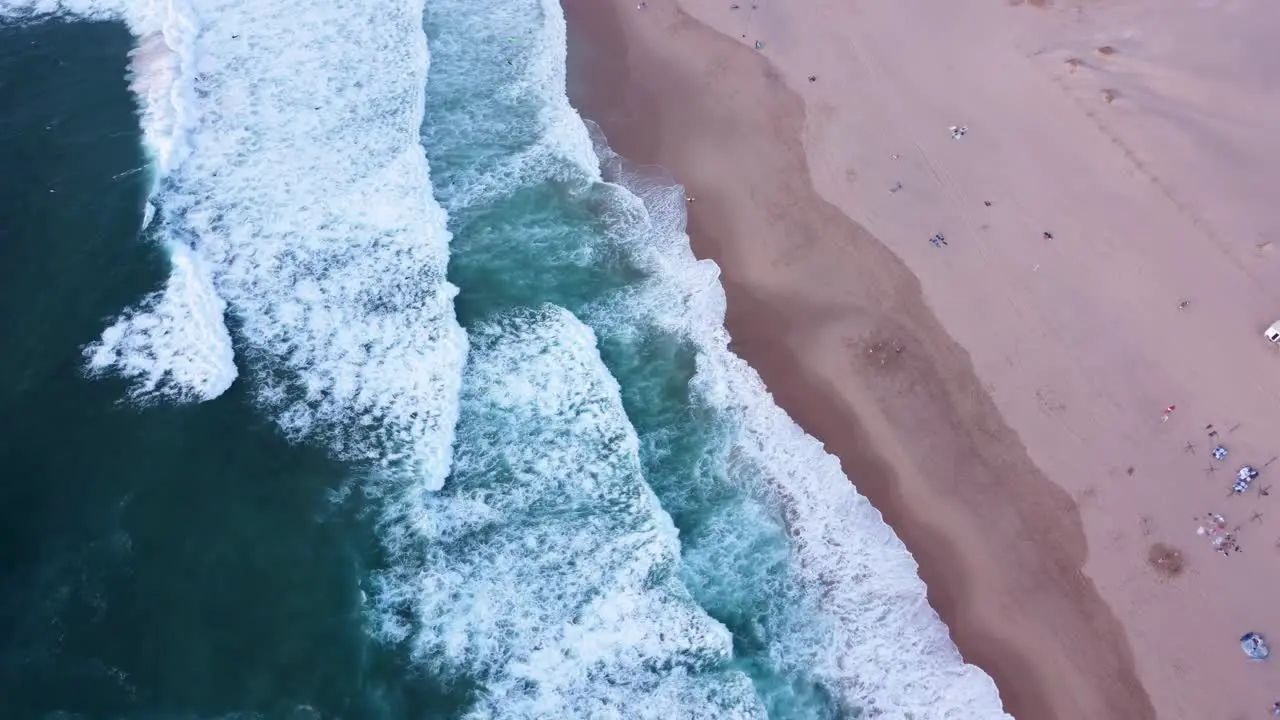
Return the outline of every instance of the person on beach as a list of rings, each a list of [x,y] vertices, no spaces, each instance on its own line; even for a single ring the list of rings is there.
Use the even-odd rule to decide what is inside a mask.
[[[1166,409],[1161,419],[1162,422],[1167,422],[1171,414],[1175,411],[1176,407],[1175,405],[1169,405]]]

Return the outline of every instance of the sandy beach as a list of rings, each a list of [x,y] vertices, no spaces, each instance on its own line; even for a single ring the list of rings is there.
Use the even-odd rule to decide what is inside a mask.
[[[786,3],[716,0],[563,0],[570,27],[570,95],[582,115],[600,124],[614,149],[634,162],[662,164],[688,189],[693,250],[721,266],[734,349],[757,369],[781,406],[832,452],[915,555],[935,607],[965,658],[995,678],[1007,710],[1020,720],[1260,719],[1280,696],[1280,668],[1246,661],[1238,638],[1250,630],[1280,638],[1280,510],[1267,492],[1280,468],[1280,353],[1260,333],[1280,315],[1279,216],[1269,183],[1280,154],[1280,96],[1273,92],[1279,10],[1251,0],[1079,3],[1021,0]],[[1224,557],[1198,529],[1209,512],[1222,514],[1240,549]],[[1246,493],[1230,492],[1237,469],[1247,463],[1261,471]],[[1220,461],[1209,454],[1219,443],[1230,452]]]

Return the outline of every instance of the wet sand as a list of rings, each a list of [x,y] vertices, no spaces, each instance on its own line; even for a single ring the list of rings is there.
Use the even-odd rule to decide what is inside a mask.
[[[1264,387],[1224,379],[1257,377],[1268,359],[1252,320],[1221,327],[1177,307],[1181,292],[1196,294],[1196,306],[1232,306],[1241,298],[1210,288],[1229,281],[1247,293],[1258,271],[1204,238],[1211,213],[1168,201],[1186,190],[1159,179],[1142,143],[1158,140],[1157,128],[1126,145],[1125,127],[1098,133],[1098,114],[1142,93],[1110,77],[1111,94],[1066,85],[1083,69],[1112,59],[1122,42],[1079,61],[1064,40],[1045,40],[1078,19],[1000,3],[974,17],[957,8],[956,31],[973,33],[975,67],[1021,57],[1029,68],[1008,71],[997,87],[1030,103],[1030,110],[983,85],[949,107],[929,106],[964,91],[944,50],[928,53],[892,34],[905,17],[923,25],[936,8],[920,1],[871,10],[831,3],[804,11],[770,3],[753,15],[701,0],[651,0],[641,12],[631,2],[564,0],[570,31],[570,96],[585,117],[600,123],[614,149],[634,162],[661,164],[688,188],[692,248],[722,267],[733,348],[757,369],[782,408],[840,458],[847,475],[881,512],[916,557],[931,600],[964,656],[995,678],[1007,710],[1020,720],[1186,718],[1253,716],[1269,708],[1267,677],[1244,664],[1235,641],[1244,630],[1266,630],[1276,613],[1258,598],[1209,599],[1222,582],[1249,582],[1253,569],[1275,569],[1269,541],[1257,544],[1269,521],[1240,532],[1259,552],[1223,559],[1194,534],[1193,516],[1221,506],[1223,482],[1204,483],[1205,424],[1226,430],[1230,396],[1255,394],[1253,407],[1239,397],[1231,417],[1248,417],[1257,435],[1237,427],[1232,446],[1262,464],[1268,417],[1280,421],[1280,384],[1270,377]],[[1244,345],[1249,354],[1191,353],[1151,319],[1218,341]],[[1148,560],[1152,547],[1177,550],[1183,566],[1172,573]],[[1207,366],[1226,374],[1195,388],[1194,371]],[[959,142],[949,137],[947,117],[973,126]],[[853,37],[822,34],[842,22],[858,29]],[[1161,250],[1158,232],[1177,239],[1176,253]],[[937,249],[926,240],[944,231],[949,245]],[[1180,407],[1166,424],[1159,414],[1172,401]],[[1130,234],[1149,221],[1155,237]],[[1215,480],[1230,480],[1229,462]]]

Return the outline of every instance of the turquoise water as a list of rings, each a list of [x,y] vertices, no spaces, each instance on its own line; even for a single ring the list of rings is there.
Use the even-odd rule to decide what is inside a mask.
[[[4,603],[0,717],[595,718],[1002,718],[991,680],[962,662],[927,602],[910,556],[824,452],[776,408],[750,368],[728,352],[717,268],[689,254],[682,191],[661,169],[629,167],[569,106],[564,95],[564,20],[551,0],[431,0],[425,4],[200,1],[165,5],[106,0],[65,6],[57,23],[3,2],[4,194],[3,370]]]

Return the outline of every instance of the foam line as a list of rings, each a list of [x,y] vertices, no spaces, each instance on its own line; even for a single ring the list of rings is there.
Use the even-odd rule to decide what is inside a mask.
[[[733,531],[710,529],[706,545],[688,559],[697,574],[709,575],[714,583],[741,581],[746,586],[758,562],[742,562],[741,551],[767,535],[770,522],[790,547],[787,560],[795,579],[795,586],[768,588],[781,599],[762,627],[778,669],[800,671],[821,679],[847,705],[875,717],[988,718],[1006,720],[994,681],[979,669],[964,662],[939,617],[928,604],[915,561],[878,512],[844,475],[838,461],[778,407],[754,369],[729,350],[729,336],[724,327],[725,298],[715,263],[694,257],[685,230],[684,188],[637,174],[602,142],[597,144],[608,179],[621,185],[619,204],[638,206],[623,214],[644,213],[646,220],[631,230],[630,250],[651,278],[600,313],[651,322],[697,347],[697,370],[691,386],[693,403],[708,410],[716,423],[733,430],[726,440],[724,471],[732,485],[765,505],[738,511],[758,518],[753,524],[738,516]]]

